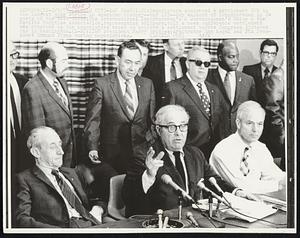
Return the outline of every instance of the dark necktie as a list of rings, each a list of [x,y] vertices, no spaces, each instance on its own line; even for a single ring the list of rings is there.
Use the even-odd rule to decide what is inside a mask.
[[[132,89],[129,84],[130,84],[129,80],[126,80],[125,83],[126,88],[125,89],[124,99],[125,101],[127,112],[129,113],[131,121],[133,118],[135,113],[134,106],[134,102]]]
[[[268,68],[266,67],[264,71],[264,76],[263,80],[267,79],[269,76],[269,72],[270,72]]]
[[[231,102],[231,87],[229,75],[229,70],[226,74],[224,81],[224,87],[228,97]]]
[[[180,152],[178,151],[174,151],[173,154],[175,158],[175,166],[179,173],[184,183],[184,189],[186,189],[186,181],[183,165],[180,158]]]
[[[210,104],[209,99],[205,93],[203,91],[202,84],[200,83],[198,83],[197,86],[199,89],[199,93],[202,104],[205,110],[205,111],[210,118],[211,113],[210,115]]]
[[[12,109],[13,117],[14,136],[17,138],[20,134],[20,128],[18,116],[17,109],[14,96],[13,91],[11,85],[10,88],[10,96]]]
[[[176,75],[175,60],[177,58],[174,58],[171,63],[170,72],[170,81],[175,80],[176,79]]]
[[[57,170],[52,170],[52,172],[51,172],[55,177],[58,184],[61,190],[63,195],[72,207],[83,217],[88,220],[90,220],[90,218],[88,215],[89,213],[82,204],[77,196],[71,189],[70,187],[59,174]]]
[[[59,97],[66,109],[68,109],[68,103],[66,99],[63,94],[63,93],[60,88],[59,85],[60,84],[58,80],[56,78],[53,82],[53,85],[56,93],[58,97]]]
[[[244,176],[247,176],[250,171],[248,161],[249,163],[249,153],[250,147],[245,147],[243,157],[241,161],[240,168],[240,169]]]

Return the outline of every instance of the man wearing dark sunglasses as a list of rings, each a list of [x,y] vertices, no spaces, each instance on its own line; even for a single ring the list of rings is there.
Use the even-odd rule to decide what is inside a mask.
[[[234,41],[226,40],[220,43],[217,50],[217,54],[219,62],[219,67],[210,71],[208,81],[216,85],[220,90],[225,100],[226,104],[226,111],[223,116],[223,120],[225,124],[224,130],[221,132],[223,138],[228,136],[236,131],[236,126],[235,122],[238,106],[245,101],[252,100],[256,100],[256,96],[254,79],[250,76],[243,73],[237,70],[239,63],[239,51]]]
[[[270,77],[271,73],[275,71],[277,68],[274,64],[279,49],[278,45],[275,41],[270,39],[266,39],[261,43],[260,48],[259,54],[261,62],[257,63],[258,64],[244,66],[243,71],[245,73],[253,77],[255,81],[256,91],[257,98],[259,103],[263,106],[264,106],[265,97],[264,90],[263,90],[266,79]]]
[[[210,83],[206,81],[210,64],[210,55],[205,49],[195,45],[188,53],[186,64],[187,68],[187,73],[181,78],[167,83],[163,91],[161,99],[163,105],[172,104],[177,104],[182,106],[187,110],[191,117],[187,139],[187,143],[196,146],[201,149],[207,159],[208,159],[214,146],[221,138],[220,132],[222,127],[221,122],[225,107],[225,102],[218,88]]]

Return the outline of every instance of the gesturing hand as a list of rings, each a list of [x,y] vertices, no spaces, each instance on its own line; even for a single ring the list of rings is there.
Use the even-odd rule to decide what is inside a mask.
[[[159,168],[163,166],[164,162],[161,160],[164,155],[164,153],[162,150],[154,159],[153,157],[155,153],[154,149],[151,147],[150,147],[147,153],[147,156],[145,162],[147,169],[147,174],[151,177],[155,177],[157,172]]]

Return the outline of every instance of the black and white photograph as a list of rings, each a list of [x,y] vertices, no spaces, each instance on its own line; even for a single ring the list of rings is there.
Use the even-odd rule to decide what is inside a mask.
[[[296,116],[296,45],[296,3],[70,3],[7,3],[3,5],[3,77],[2,84],[3,132],[2,179],[3,234],[19,234],[94,233],[98,234],[119,233],[278,233],[295,234],[297,225]]]

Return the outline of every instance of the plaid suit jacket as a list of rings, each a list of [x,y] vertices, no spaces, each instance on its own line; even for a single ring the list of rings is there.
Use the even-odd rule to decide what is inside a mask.
[[[76,161],[75,135],[73,125],[73,119],[72,104],[65,80],[63,79],[59,79],[62,87],[68,99],[69,110],[65,108],[62,102],[44,76],[39,71],[25,86],[22,93],[22,101],[21,105],[22,113],[22,123],[25,136],[28,137],[31,130],[40,126],[47,126],[52,128],[57,132],[61,139],[64,153],[63,166],[68,167],[73,167],[76,165]]]

